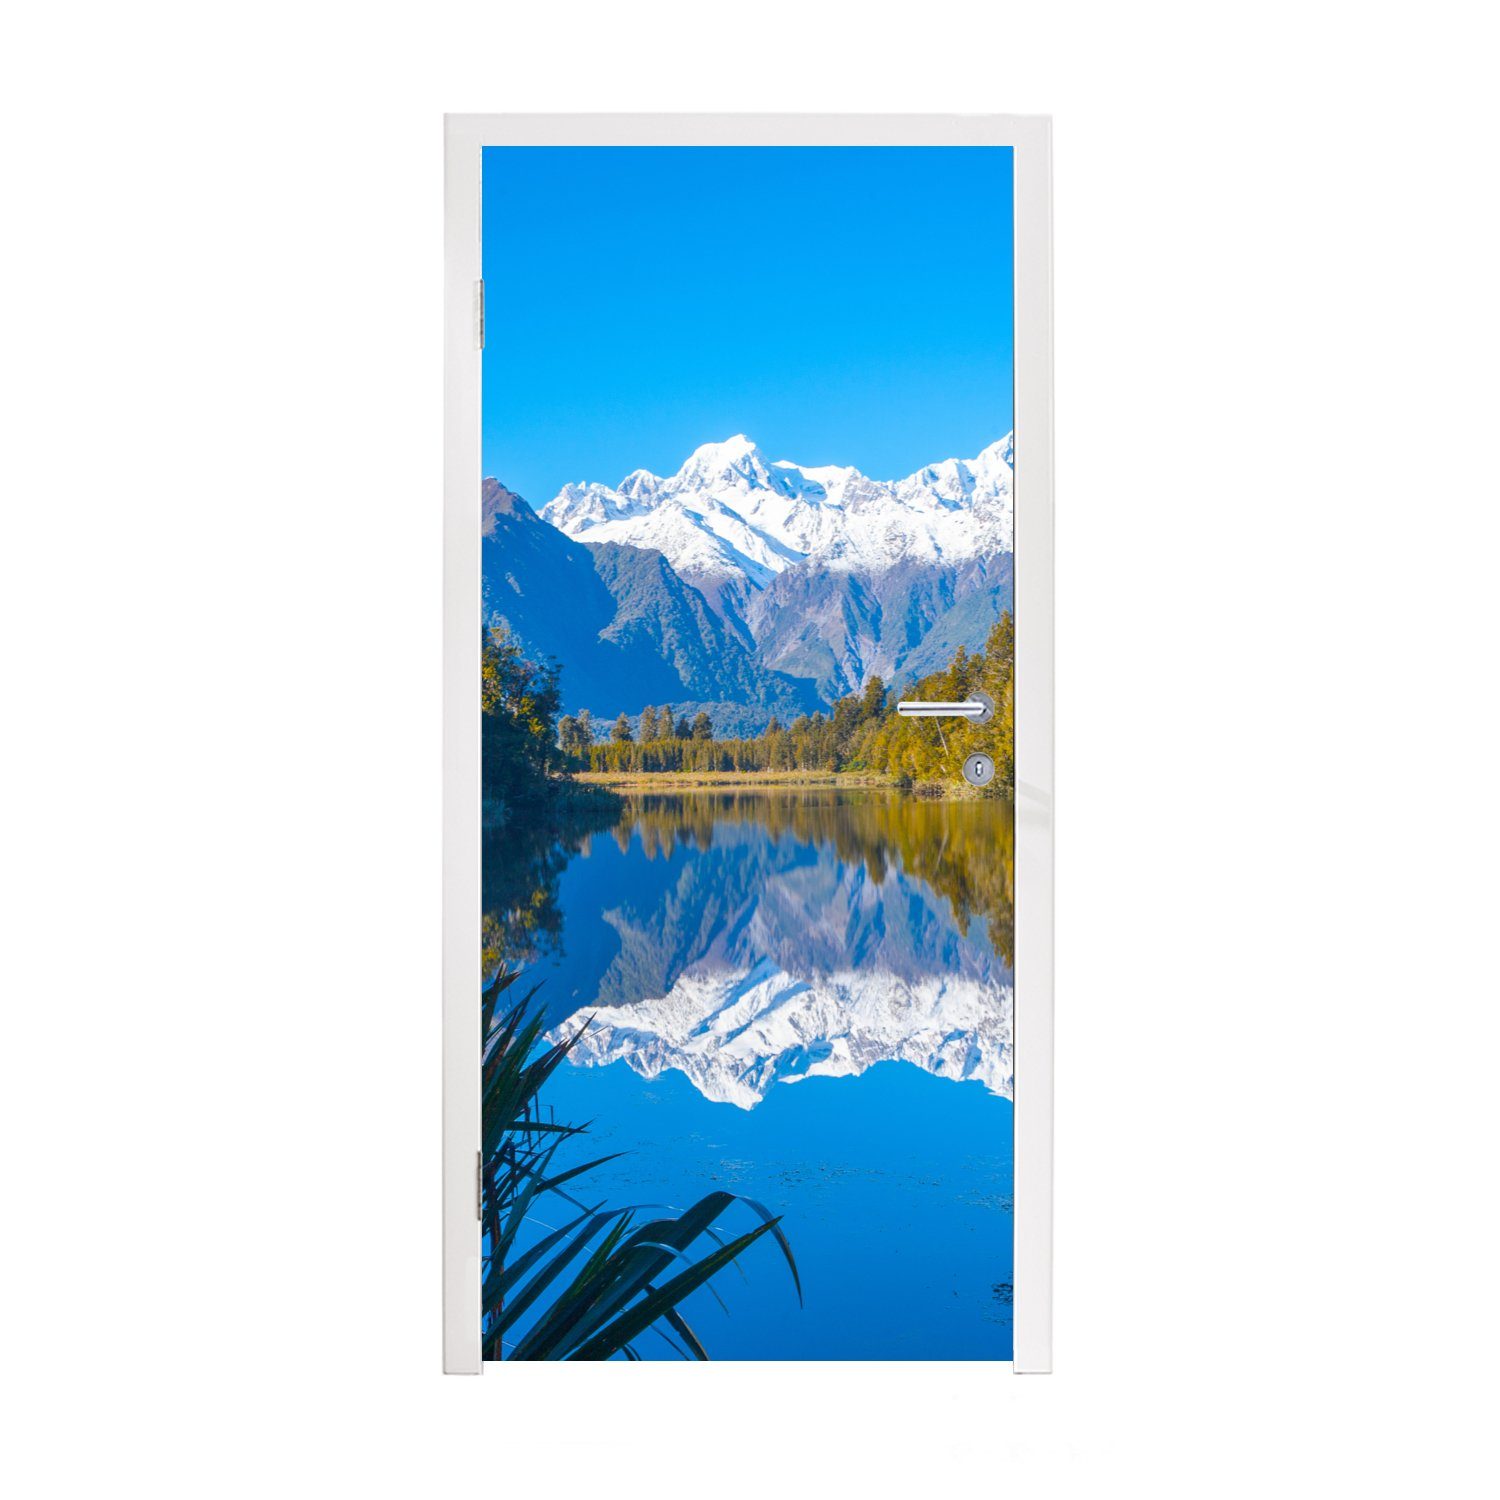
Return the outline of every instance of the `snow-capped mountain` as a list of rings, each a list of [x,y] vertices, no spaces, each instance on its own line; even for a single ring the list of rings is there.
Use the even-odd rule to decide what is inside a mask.
[[[503,623],[531,659],[563,662],[563,708],[572,714],[587,709],[605,723],[623,709],[636,713],[644,702],[671,703],[676,713],[707,711],[721,731],[757,730],[771,711],[789,718],[818,706],[813,687],[762,667],[740,635],[656,552],[613,543],[579,544],[544,522],[525,501],[491,478],[483,485],[481,558],[484,620],[487,627]]]
[[[860,688],[874,675],[894,685],[945,666],[959,646],[976,650],[1012,599],[1013,525],[1012,442],[1007,436],[968,460],[946,459],[898,481],[872,480],[854,468],[768,461],[748,438],[703,445],[671,477],[635,470],[615,488],[595,483],[568,485],[539,512],[549,526],[530,527],[525,506],[486,510],[485,556],[486,619],[503,619],[529,648],[562,662],[565,702],[603,717],[637,712],[645,701],[669,702],[677,713],[708,710],[717,726],[755,733],[774,715],[795,716]],[[491,478],[485,495],[511,495]]]
[[[840,571],[877,574],[904,563],[948,565],[1013,551],[1013,447],[1010,435],[992,444],[971,460],[946,459],[897,481],[873,480],[851,467],[800,465],[787,460],[768,461],[749,438],[741,435],[699,447],[674,475],[663,477],[638,469],[614,488],[595,482],[568,485],[541,510],[543,517],[572,538],[591,543],[611,541],[661,551],[679,574],[699,587],[717,580],[741,581],[758,590],[789,568],[804,564]]]
[[[798,979],[767,959],[747,971],[708,969],[682,975],[664,997],[581,1012],[549,1033],[555,1041],[593,1019],[569,1056],[572,1062],[592,1067],[622,1060],[643,1077],[654,1078],[667,1068],[682,1072],[706,1098],[750,1109],[760,1102],[773,1084],[818,1076],[856,1076],[879,1061],[909,1061],[940,1078],[981,1081],[992,1093],[1013,1098],[1013,988],[936,974],[910,979],[879,970],[837,972]]]

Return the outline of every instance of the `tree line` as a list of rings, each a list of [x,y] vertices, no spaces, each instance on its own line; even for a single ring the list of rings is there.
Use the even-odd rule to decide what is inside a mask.
[[[774,717],[759,736],[715,738],[710,715],[701,711],[690,721],[668,707],[643,709],[634,728],[629,715],[619,714],[604,742],[596,742],[596,729],[588,713],[561,719],[557,749],[572,767],[603,773],[817,771],[866,771],[891,775],[904,782],[947,780],[970,751],[984,750],[995,759],[997,775],[990,788],[995,795],[1010,793],[1014,782],[1014,634],[1012,618],[1007,611],[991,630],[982,649],[972,653],[959,646],[947,668],[922,678],[904,690],[912,698],[959,701],[984,691],[997,706],[994,720],[982,726],[959,720],[905,719],[896,714],[894,696],[879,677],[872,677],[859,691],[837,699],[829,712],[801,716],[785,726]]]
[[[716,737],[710,714],[676,715],[670,706],[645,707],[635,721],[620,713],[602,742],[590,714],[562,715],[558,665],[530,661],[503,626],[484,633],[481,664],[482,774],[487,822],[503,821],[507,810],[544,800],[568,771],[588,770],[600,773],[862,771],[890,775],[904,783],[949,779],[970,751],[984,750],[996,760],[995,795],[1010,794],[1014,784],[1014,629],[1009,611],[992,628],[981,651],[958,648],[948,666],[905,687],[909,697],[956,701],[984,691],[997,705],[995,718],[984,727],[960,720],[904,719],[895,713],[895,696],[878,676],[835,702],[829,712],[801,716],[785,724],[775,717],[758,736]]]
[[[609,730],[608,739],[611,744],[652,743],[663,741],[712,740],[714,736],[712,721],[707,712],[701,711],[691,720],[685,715],[675,718],[670,706],[664,705],[659,709],[649,705],[638,715],[639,729],[633,728],[630,716],[620,713]],[[584,760],[599,737],[597,727],[589,711],[584,709],[578,716],[564,716],[558,724],[558,744],[563,753]]]

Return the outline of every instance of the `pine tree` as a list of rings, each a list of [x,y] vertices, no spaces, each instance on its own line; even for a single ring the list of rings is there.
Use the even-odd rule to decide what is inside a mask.
[[[713,737],[713,729],[711,719],[707,712],[700,710],[694,719],[691,728],[691,736],[694,741],[710,741]]]
[[[611,741],[618,744],[628,744],[632,742],[633,737],[629,720],[626,714],[621,712],[614,724],[611,731]]]
[[[639,741],[644,744],[655,741],[658,736],[657,713],[653,706],[648,705],[642,710],[639,729]]]

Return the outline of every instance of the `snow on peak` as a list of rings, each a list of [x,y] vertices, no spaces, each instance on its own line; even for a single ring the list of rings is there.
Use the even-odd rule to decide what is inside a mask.
[[[988,468],[999,465],[1013,469],[1014,459],[1014,438],[1012,433],[998,440],[982,450],[975,461],[976,467]]]
[[[753,441],[743,434],[737,434],[721,442],[711,442],[700,445],[678,471],[682,474],[710,470],[719,465],[736,466],[748,460],[760,460],[761,455]]]
[[[937,562],[1010,552],[1013,548],[1012,442],[1010,435],[988,446],[972,460],[947,458],[898,481],[872,480],[851,466],[804,466],[783,458],[769,463],[749,436],[738,434],[697,447],[675,474],[664,478],[638,468],[615,489],[596,483],[568,485],[540,512],[546,520],[579,541],[616,542],[661,550],[679,573],[690,578],[742,578],[759,588],[774,574],[807,560],[845,571],[878,572],[907,559]]]
[[[759,489],[772,480],[766,461],[754,443],[741,433],[722,442],[705,444],[696,449],[674,476],[679,485],[702,489],[722,487]]]
[[[660,478],[644,469],[638,469],[627,475],[618,488],[618,493],[634,500],[644,500],[654,496],[662,482]]]

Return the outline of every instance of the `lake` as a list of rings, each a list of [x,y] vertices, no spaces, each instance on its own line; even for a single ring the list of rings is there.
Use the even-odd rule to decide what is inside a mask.
[[[774,789],[630,793],[576,825],[486,845],[486,958],[524,964],[555,1036],[589,1027],[542,1097],[560,1120],[591,1121],[588,1154],[627,1153],[588,1176],[590,1201],[687,1205],[715,1187],[747,1195],[781,1216],[804,1282],[801,1308],[779,1252],[765,1239],[713,1282],[728,1311],[700,1289],[682,1310],[714,1359],[1008,1359],[1011,1355],[1013,978],[1013,820],[1000,800],[924,800],[887,790]],[[759,1221],[736,1205],[721,1227],[735,1233]],[[638,1340],[643,1358],[676,1358],[665,1341]]]

